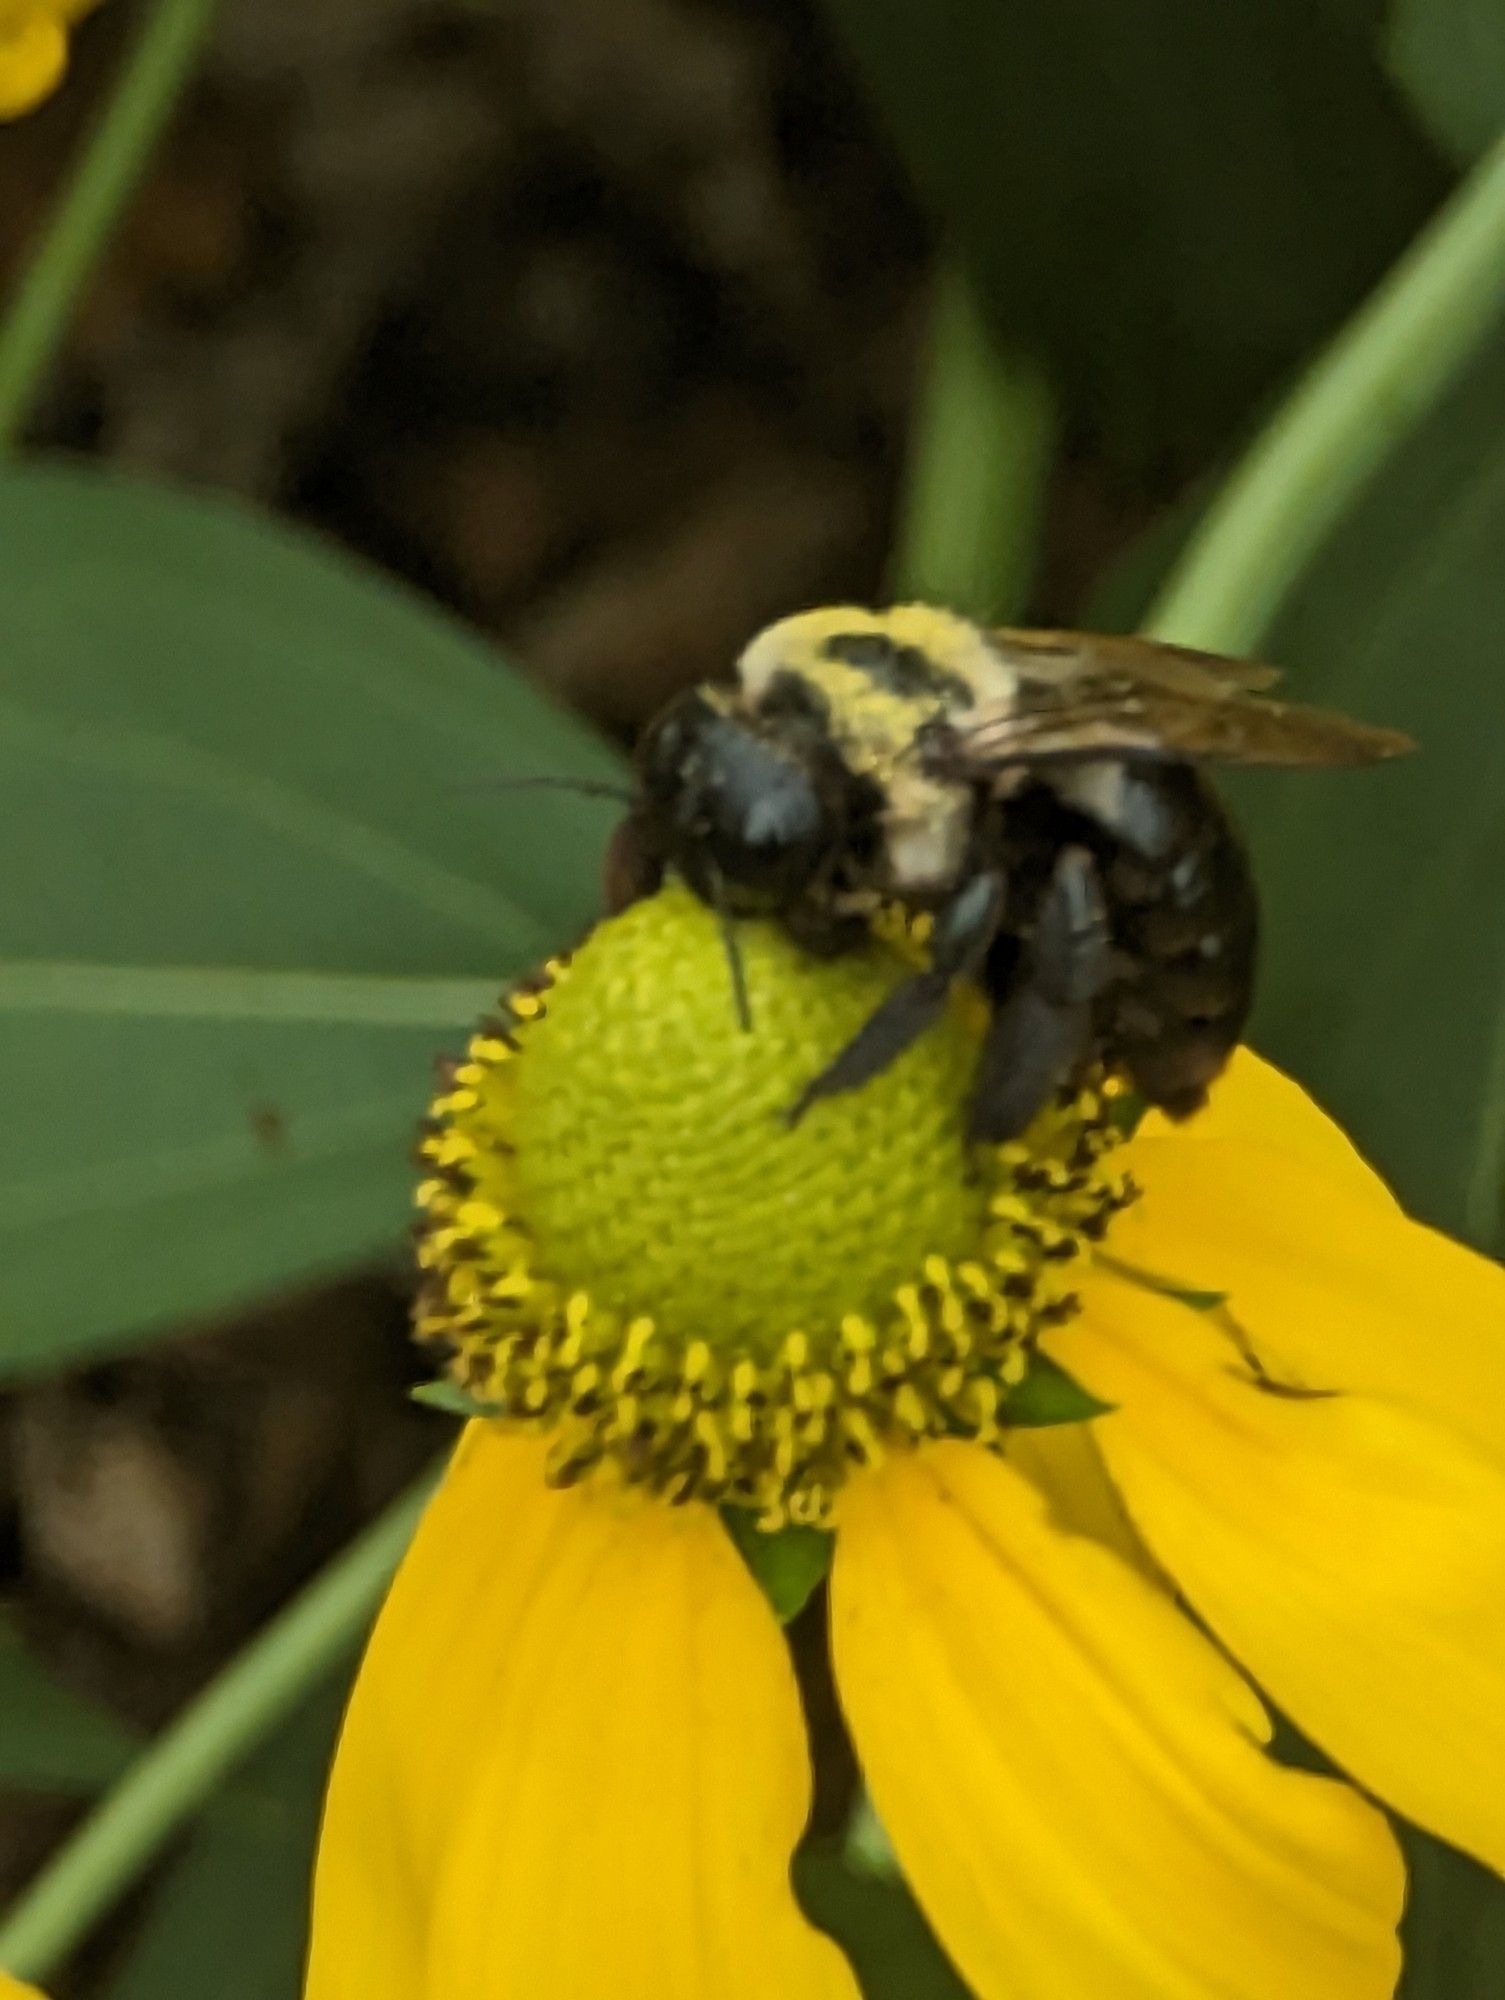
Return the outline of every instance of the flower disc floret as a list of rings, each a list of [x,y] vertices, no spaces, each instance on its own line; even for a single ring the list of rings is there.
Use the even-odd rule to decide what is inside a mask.
[[[962,1122],[984,1017],[975,996],[958,995],[942,1022],[876,1080],[789,1123],[788,1107],[907,970],[903,957],[879,943],[834,963],[813,960],[770,924],[740,926],[753,1028],[739,1025],[716,921],[685,891],[673,887],[599,928],[568,965],[556,964],[475,1037],[435,1105],[423,1145],[420,1338],[442,1346],[455,1379],[500,1418],[549,1432],[551,1477],[564,1484],[601,1469],[673,1500],[695,1497],[756,1508],[765,1524],[824,1520],[847,1469],[926,1436],[999,1437],[1038,1332],[1074,1310],[1073,1264],[1130,1194],[1110,1157],[1116,1141],[1108,1089],[1089,1089],[1048,1110],[1017,1146],[968,1148]]]

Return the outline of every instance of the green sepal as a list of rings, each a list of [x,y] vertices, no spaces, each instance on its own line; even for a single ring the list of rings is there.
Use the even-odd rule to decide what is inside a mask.
[[[409,1391],[409,1399],[427,1408],[464,1419],[493,1417],[501,1413],[500,1406],[482,1401],[454,1382],[442,1379],[420,1384]]]
[[[1006,1426],[1038,1428],[1085,1422],[1111,1412],[1115,1406],[1093,1396],[1055,1362],[1038,1352],[1031,1358],[1029,1372],[1006,1398],[1000,1415]]]
[[[758,1527],[756,1514],[744,1508],[725,1507],[720,1510],[724,1525],[781,1624],[788,1624],[804,1608],[830,1567],[834,1538],[828,1531],[805,1526],[790,1526],[766,1532]]]

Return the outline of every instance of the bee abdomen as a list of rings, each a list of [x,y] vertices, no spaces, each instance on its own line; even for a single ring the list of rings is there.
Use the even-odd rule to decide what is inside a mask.
[[[1126,794],[1133,808],[1125,829],[1137,845],[1115,842],[1102,871],[1121,975],[1102,998],[1099,1034],[1103,1058],[1127,1074],[1144,1098],[1175,1116],[1195,1112],[1238,1043],[1252,1000],[1258,926],[1254,881],[1241,845],[1215,797],[1194,772],[1179,766],[1140,769],[1130,777]]]

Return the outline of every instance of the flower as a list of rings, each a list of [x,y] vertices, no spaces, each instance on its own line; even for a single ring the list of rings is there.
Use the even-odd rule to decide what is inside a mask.
[[[1133,1120],[1111,1078],[1044,1114],[1022,1143],[970,1157],[958,1135],[979,1024],[967,999],[880,1079],[788,1128],[780,1113],[898,975],[884,951],[818,965],[768,926],[743,927],[754,1033],[736,1026],[714,920],[674,889],[618,918],[477,1038],[445,1087],[424,1145],[421,1333],[493,1419],[469,1424],[378,1622],[341,1734],[321,1843],[307,2000],[854,1998],[852,1973],[794,1902],[787,1867],[810,1807],[810,1773],[796,1682],[775,1618],[716,1511],[729,1503],[773,1533],[786,1518],[834,1526],[829,1618],[837,1692],[876,1808],[938,1937],[981,2000],[1384,2000],[1399,1975],[1400,1856],[1383,1813],[1347,1782],[1278,1766],[1260,1688],[1364,1790],[1500,1869],[1505,1849],[1505,1271],[1409,1220],[1341,1134],[1286,1077],[1242,1051],[1193,1121]]]
[[[0,2000],[46,2000],[39,1990],[17,1980],[0,1968]]]
[[[98,4],[98,0],[0,0],[0,119],[15,118],[35,108],[56,89],[67,66],[69,26]]]

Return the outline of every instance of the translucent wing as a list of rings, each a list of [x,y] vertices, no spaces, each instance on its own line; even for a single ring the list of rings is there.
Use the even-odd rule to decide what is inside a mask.
[[[992,635],[995,649],[1017,678],[1013,696],[953,714],[926,761],[942,772],[975,777],[1002,766],[1055,758],[1100,755],[1252,765],[1354,765],[1382,761],[1415,747],[1401,733],[1364,724],[1332,712],[1266,699],[1261,692],[1279,678],[1272,669],[1139,639],[1058,632],[1003,630]]]
[[[1093,634],[1070,631],[997,628],[989,636],[1004,659],[1020,673],[1078,677],[1089,675],[1104,678],[1121,677],[1194,695],[1232,687],[1254,692],[1270,689],[1281,679],[1280,670],[1263,664],[1128,635]]]

